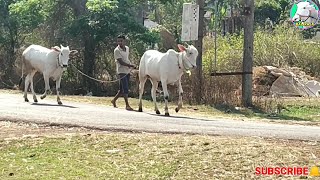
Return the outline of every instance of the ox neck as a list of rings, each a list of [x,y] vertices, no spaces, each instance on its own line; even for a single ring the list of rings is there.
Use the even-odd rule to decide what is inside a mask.
[[[60,64],[59,54],[58,53],[57,60],[57,67],[62,68],[63,68],[62,64]]]
[[[178,65],[179,69],[183,71],[187,71],[189,69],[186,69],[184,58],[185,54],[184,52],[179,52],[177,56],[178,58]]]

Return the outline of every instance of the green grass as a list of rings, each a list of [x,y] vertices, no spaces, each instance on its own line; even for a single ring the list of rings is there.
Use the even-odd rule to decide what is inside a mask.
[[[294,121],[295,119],[297,120],[301,119],[313,121],[316,120],[320,120],[320,107],[318,106],[301,106],[295,105],[297,106],[288,106],[286,111],[280,114],[283,116],[289,116],[294,117]]]
[[[320,147],[318,143],[269,140],[257,138],[242,138],[199,136],[148,134],[132,134],[114,133],[116,134],[85,135],[69,136],[50,138],[46,137],[28,138],[14,140],[10,139],[0,140],[0,179],[106,179],[196,179],[247,179],[260,178],[254,174],[256,166],[312,166],[316,163],[312,154],[320,155]]]
[[[317,98],[293,98],[291,99],[285,99],[280,102],[284,108],[279,115],[282,119],[287,119],[301,121],[312,121],[310,122],[320,121],[320,100]]]

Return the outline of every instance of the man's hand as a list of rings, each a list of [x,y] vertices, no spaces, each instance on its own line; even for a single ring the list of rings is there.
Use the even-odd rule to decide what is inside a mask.
[[[137,69],[137,67],[135,65],[131,65],[131,66],[133,69]]]

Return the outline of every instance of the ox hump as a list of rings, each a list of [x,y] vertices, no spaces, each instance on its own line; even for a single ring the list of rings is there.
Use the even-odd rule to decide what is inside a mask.
[[[170,49],[167,51],[167,54],[172,55],[177,55],[179,53],[175,51],[176,50]]]
[[[176,57],[180,54],[174,50],[170,49],[169,49],[166,54],[168,54],[166,55],[170,58],[168,59],[173,59],[178,58]]]
[[[24,51],[24,55],[26,53],[30,53],[34,54],[35,52],[35,54],[40,53],[47,53],[51,51],[51,50],[45,47],[38,45],[33,45],[35,44],[31,45]]]

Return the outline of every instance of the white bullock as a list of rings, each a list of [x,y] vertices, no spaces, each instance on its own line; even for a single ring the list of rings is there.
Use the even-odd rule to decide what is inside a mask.
[[[179,97],[178,107],[175,109],[177,113],[181,109],[182,105],[182,97],[183,91],[181,83],[181,76],[183,75],[184,71],[192,69],[196,67],[196,61],[198,54],[198,50],[192,45],[188,45],[187,48],[182,45],[178,44],[179,52],[177,52],[171,49],[164,53],[160,52],[156,50],[147,50],[143,55],[140,62],[139,71],[139,82],[140,80],[139,89],[139,112],[142,112],[142,97],[144,90],[144,86],[147,79],[151,80],[152,86],[151,93],[155,107],[156,114],[160,114],[156,102],[156,91],[160,80],[162,85],[165,101],[165,115],[169,117],[168,106],[168,100],[169,96],[167,88],[167,84],[178,83]]]
[[[46,97],[47,93],[50,89],[49,78],[52,78],[56,83],[57,101],[60,106],[62,103],[59,95],[61,79],[63,71],[68,67],[69,55],[72,54],[72,55],[78,52],[75,50],[70,51],[69,46],[65,47],[61,45],[61,49],[57,46],[51,48],[51,49],[38,45],[31,45],[25,49],[22,54],[22,75],[19,84],[20,87],[24,74],[26,74],[25,83],[24,96],[25,102],[29,102],[27,95],[27,91],[30,83],[34,102],[38,102],[33,86],[33,77],[37,71],[43,74],[45,85],[45,93],[39,98],[43,99]]]
[[[313,24],[315,25],[319,17],[318,16],[318,12],[313,5],[312,5],[308,2],[299,2],[297,5],[297,11],[295,15],[292,19],[296,22],[300,21],[308,25],[305,26],[307,26]]]

